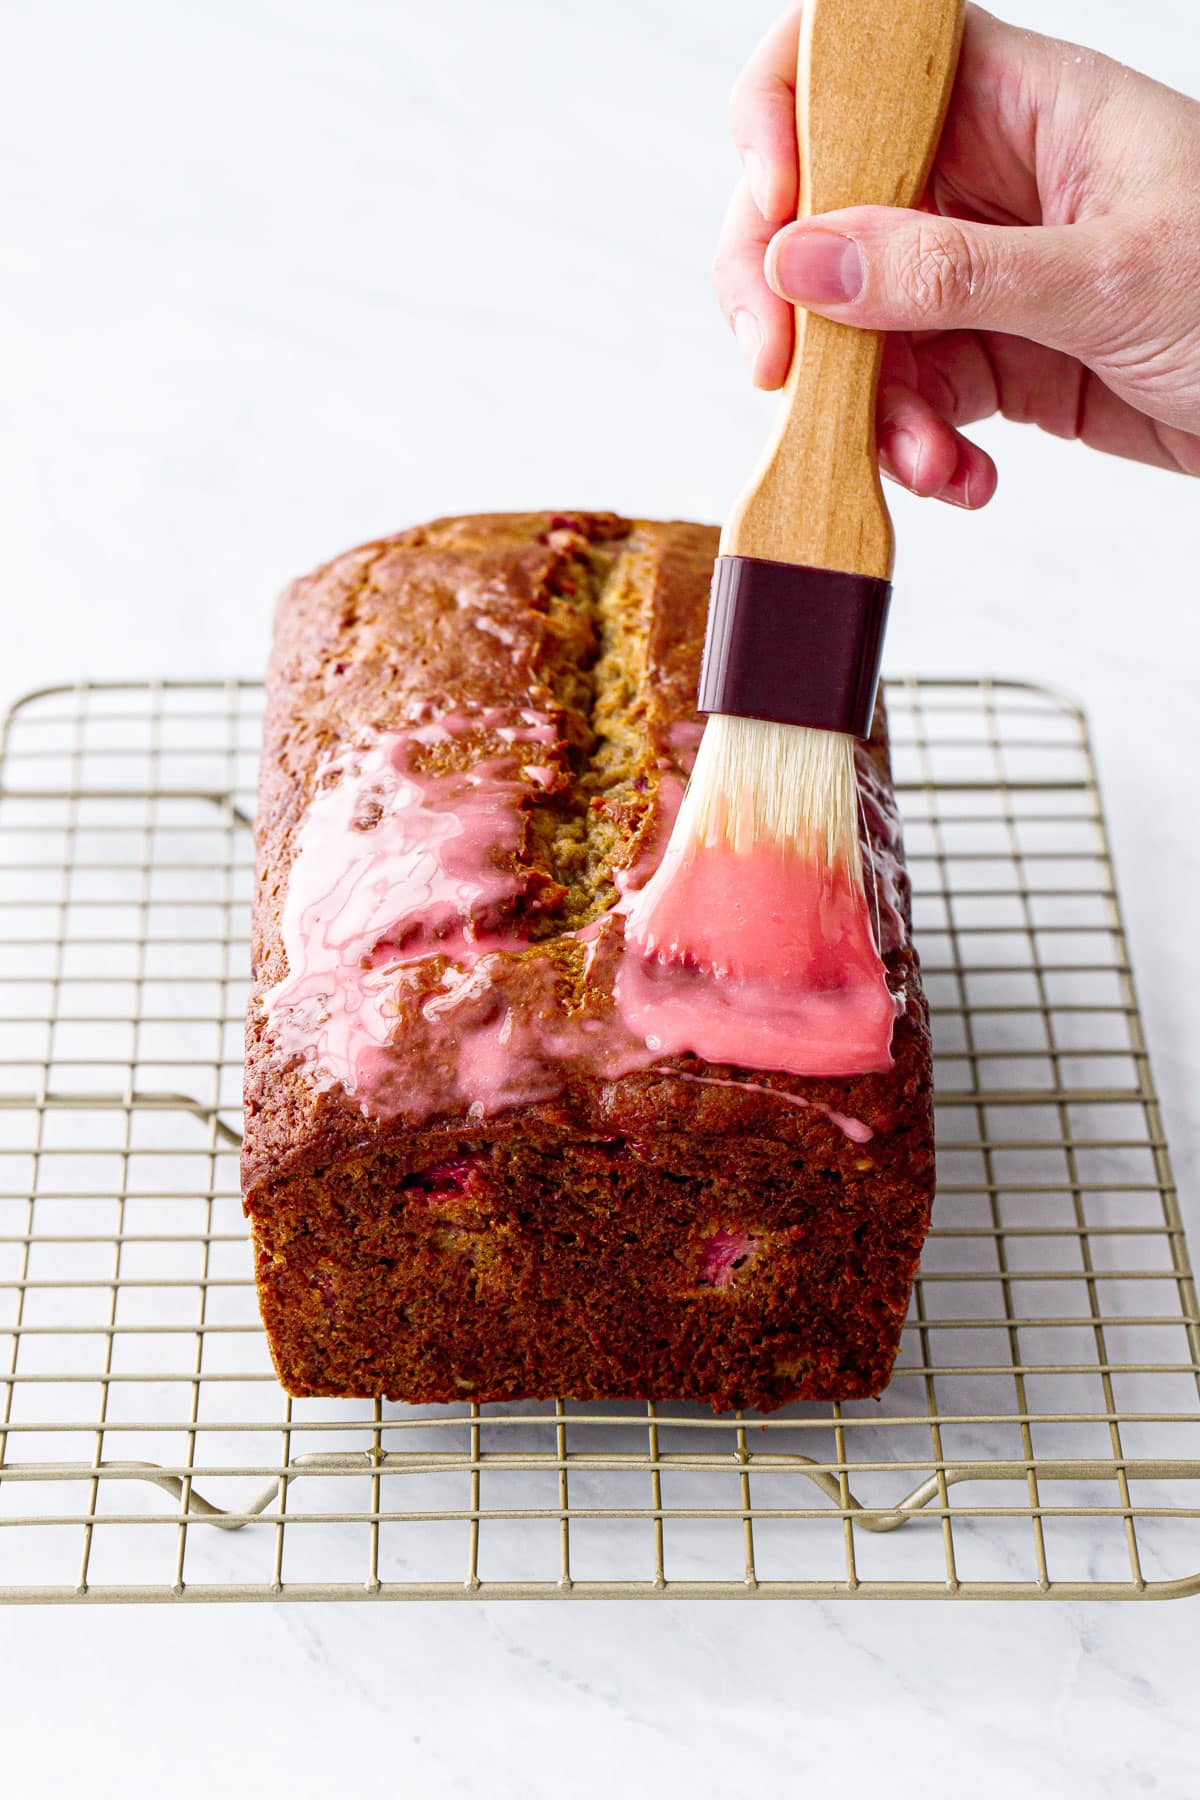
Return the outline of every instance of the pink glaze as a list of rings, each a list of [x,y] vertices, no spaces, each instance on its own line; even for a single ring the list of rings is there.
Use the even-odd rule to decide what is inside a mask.
[[[721,1288],[729,1286],[738,1268],[744,1265],[756,1253],[760,1238],[746,1231],[730,1231],[720,1228],[705,1240],[700,1285]]]
[[[448,966],[443,975],[444,990],[422,1001],[417,1021],[401,1042],[366,1043],[352,1024],[350,1055],[340,1055],[326,1038],[319,1057],[326,1087],[337,1081],[358,1098],[365,1116],[418,1118],[464,1106],[472,1120],[554,1099],[561,1091],[568,1066],[579,1065],[608,1079],[648,1066],[645,1047],[633,1045],[623,1033],[611,1044],[600,1030],[594,1040],[585,1034],[589,1022],[573,1024],[556,1009],[554,969],[544,959],[526,967],[520,1006],[507,1002],[506,984],[515,960],[511,951],[482,954],[464,967]]]
[[[283,910],[282,933],[290,975],[264,997],[277,1040],[284,1052],[312,1063],[326,1086],[338,1081],[353,1093],[376,1093],[390,1106],[405,1077],[392,1039],[400,990],[432,955],[477,969],[498,953],[526,948],[526,938],[498,926],[513,902],[529,894],[530,876],[514,862],[524,831],[522,808],[534,789],[521,766],[521,745],[553,743],[553,728],[537,715],[454,715],[410,731],[382,734],[371,746],[344,750],[323,764],[300,834]],[[469,734],[500,739],[511,747],[502,756],[488,755],[466,771],[414,771],[414,747],[450,743]],[[528,1100],[532,1088],[513,1071],[513,1091]],[[439,1100],[461,1098],[459,1084],[450,1078]],[[536,1086],[537,1097],[554,1089],[548,1074]],[[475,1054],[486,1057],[487,1033],[481,1031]]]
[[[627,901],[627,943],[640,954],[626,957],[613,988],[616,1003],[629,1028],[660,1056],[691,1052],[707,1061],[819,1076],[850,1075],[890,1068],[890,1042],[897,1009],[873,936],[867,900],[846,869],[826,869],[769,845],[739,855],[722,845],[681,853],[672,845],[648,884]]]
[[[573,1070],[612,1080],[688,1050],[706,1061],[810,1075],[843,1075],[890,1067],[889,1040],[898,1003],[888,991],[863,900],[845,876],[823,883],[794,859],[717,857],[681,868],[665,849],[684,788],[675,773],[661,771],[644,847],[617,877],[618,903],[575,935],[586,944],[585,979],[593,1001],[570,1014],[560,1005],[553,962],[530,955],[520,909],[536,907],[538,876],[520,862],[526,810],[558,776],[556,726],[541,713],[455,712],[338,752],[326,761],[299,834],[281,921],[289,975],[264,997],[276,1047],[287,1060],[305,1062],[318,1089],[344,1087],[368,1116],[421,1118],[465,1107],[476,1117],[552,1099]],[[429,750],[475,739],[481,757],[466,770],[440,771],[421,765]],[[869,1141],[871,1128],[816,1102],[764,1088],[782,1101],[821,1110],[856,1143]],[[718,1077],[679,1075],[683,1079],[760,1087]]]
[[[864,753],[856,758],[860,808],[869,855],[864,851],[864,876],[869,906],[881,955],[885,956],[901,946],[907,937],[904,922],[904,893],[907,883],[901,859],[901,824],[894,797],[884,785],[874,765]]]
[[[700,1075],[676,1070],[667,1072],[672,1078],[704,1085],[710,1085],[761,1092],[789,1105],[816,1110],[825,1116],[853,1142],[863,1145],[874,1138],[874,1129],[861,1120],[841,1113],[821,1102],[772,1088],[761,1083],[727,1078]]]
[[[526,890],[529,879],[512,865],[524,831],[520,803],[529,793],[516,756],[489,757],[465,771],[412,773],[411,745],[440,741],[427,726],[406,734],[390,734],[368,749],[348,752],[324,765],[304,825],[300,852],[292,868],[283,917],[283,933],[291,967],[330,972],[407,960],[435,952],[451,955],[501,941],[488,933],[489,921]]]

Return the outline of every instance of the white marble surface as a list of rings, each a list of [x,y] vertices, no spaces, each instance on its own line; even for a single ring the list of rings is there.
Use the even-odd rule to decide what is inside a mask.
[[[5,343],[0,458],[6,594],[0,697],[73,676],[257,672],[265,650],[270,598],[285,577],[346,543],[439,512],[554,502],[717,518],[764,427],[766,402],[748,391],[707,289],[707,259],[734,165],[724,132],[724,91],[771,7],[769,0],[611,0],[602,8],[475,0],[207,0],[44,0],[6,7],[0,116],[0,335]],[[904,1605],[431,1606],[9,1612],[0,1617],[0,1691],[6,1790],[41,1795],[143,1791],[322,1794],[359,1786],[434,1795],[733,1794],[826,1787],[850,1795],[966,1781],[975,1795],[1188,1797],[1196,1791],[1195,1602],[1158,1607]],[[1197,620],[1195,487],[1001,425],[980,432],[1002,463],[1001,495],[984,517],[904,501],[892,667],[1042,677],[1082,696],[1093,722],[1146,1017],[1188,1221],[1200,1233],[1200,1056],[1195,1045]],[[1013,0],[1014,16],[1086,40],[1200,92],[1200,28],[1188,0]]]

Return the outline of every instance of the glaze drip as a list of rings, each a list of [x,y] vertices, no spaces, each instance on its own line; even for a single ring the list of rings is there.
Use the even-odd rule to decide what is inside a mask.
[[[783,1103],[804,1109],[817,1110],[832,1122],[850,1141],[860,1144],[870,1142],[874,1136],[874,1130],[863,1121],[838,1111],[822,1102],[750,1081],[702,1075],[684,1071],[671,1070],[672,1079],[733,1089],[745,1089],[766,1094]]]

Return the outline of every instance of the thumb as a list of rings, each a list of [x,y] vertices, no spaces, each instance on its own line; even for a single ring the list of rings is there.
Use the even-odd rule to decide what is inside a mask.
[[[789,225],[776,234],[767,248],[764,272],[779,296],[841,322],[876,330],[986,329],[1016,334],[1082,358],[1099,348],[1101,333],[1111,344],[1123,267],[1135,262],[1125,229],[1114,219],[1059,227],[998,227],[911,210],[870,207],[831,213]]]

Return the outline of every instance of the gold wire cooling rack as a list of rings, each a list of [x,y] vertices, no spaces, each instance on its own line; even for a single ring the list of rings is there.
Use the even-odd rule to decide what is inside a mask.
[[[938,1056],[939,1198],[895,1377],[882,1401],[717,1417],[690,1406],[545,1404],[429,1407],[287,1399],[275,1382],[259,1323],[237,1183],[241,1033],[261,691],[251,682],[78,685],[30,694],[7,719],[0,803],[0,1599],[49,1601],[475,1597],[1152,1597],[1200,1592],[1200,1336],[1193,1285],[1137,1008],[1083,715],[1058,695],[1017,683],[909,679],[889,686],[896,767]]]

